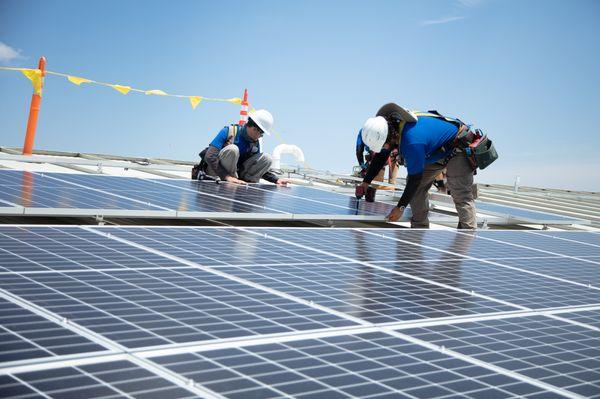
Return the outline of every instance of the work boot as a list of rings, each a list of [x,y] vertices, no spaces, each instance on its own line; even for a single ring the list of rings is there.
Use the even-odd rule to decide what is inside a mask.
[[[371,187],[368,187],[366,191],[365,197],[365,201],[368,202],[374,202],[375,199],[376,189]]]

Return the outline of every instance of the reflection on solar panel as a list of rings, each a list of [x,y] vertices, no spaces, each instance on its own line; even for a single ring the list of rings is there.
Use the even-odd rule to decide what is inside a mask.
[[[600,397],[600,296],[597,234],[558,235],[552,232],[510,232],[402,231],[378,229],[104,227],[1,226],[0,231],[0,396],[96,397],[101,396],[164,397],[363,397],[367,398],[494,397]]]
[[[382,220],[393,205],[358,201],[352,196],[332,193],[305,187],[280,188],[274,185],[249,185],[243,186],[226,183],[218,184],[212,182],[169,179],[157,180],[99,175],[24,172],[18,171],[0,171],[0,200],[3,204],[12,205],[0,210],[4,214],[45,214],[131,216],[198,217],[223,218],[318,219],[363,219]]]

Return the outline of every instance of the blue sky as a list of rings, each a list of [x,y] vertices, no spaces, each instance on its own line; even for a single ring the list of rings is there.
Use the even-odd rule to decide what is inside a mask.
[[[517,174],[525,185],[600,191],[599,157],[600,137],[594,124],[600,104],[600,1],[546,1],[259,1],[54,1],[0,0],[0,65],[34,68],[40,55],[47,56],[47,70],[145,89],[160,89],[169,93],[223,98],[238,97],[248,88],[252,105],[272,111],[276,129],[287,143],[301,146],[311,167],[348,173],[355,163],[354,146],[357,130],[383,103],[394,101],[412,109],[434,109],[482,127],[495,142],[501,158],[477,176],[479,182],[512,184]],[[224,125],[238,121],[239,106],[226,103],[202,102],[194,111],[186,100],[131,93],[125,96],[109,88],[91,85],[77,87],[62,77],[48,76],[46,82],[35,148],[56,150],[195,160],[198,153]],[[28,81],[19,73],[0,71],[0,146],[22,146],[32,88]],[[271,151],[278,142],[273,135],[265,140],[266,151]]]

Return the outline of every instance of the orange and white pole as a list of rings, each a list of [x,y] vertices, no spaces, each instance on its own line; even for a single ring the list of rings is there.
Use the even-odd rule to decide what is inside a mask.
[[[38,69],[41,71],[41,83],[39,91],[35,90],[32,96],[28,121],[24,145],[22,155],[31,155],[33,148],[36,130],[41,101],[43,84],[43,79],[45,75],[46,60],[44,56],[39,59]]]
[[[246,124],[248,119],[248,93],[247,89],[245,89],[243,97],[241,104],[240,117],[240,119],[238,123],[241,127],[242,126]]]

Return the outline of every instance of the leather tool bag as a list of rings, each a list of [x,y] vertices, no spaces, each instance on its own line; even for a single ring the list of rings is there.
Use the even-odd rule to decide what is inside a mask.
[[[492,142],[479,128],[474,131],[468,130],[467,131],[464,137],[458,137],[459,147],[462,148],[470,164],[473,169],[484,169],[498,159],[498,154]]]

